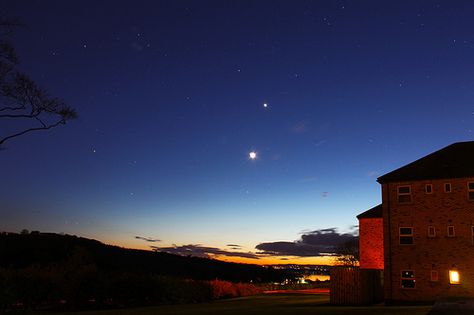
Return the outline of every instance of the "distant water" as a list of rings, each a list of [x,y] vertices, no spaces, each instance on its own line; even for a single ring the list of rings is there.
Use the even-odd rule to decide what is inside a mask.
[[[309,280],[316,281],[316,280],[323,281],[330,280],[330,276],[328,275],[305,275],[304,278]]]

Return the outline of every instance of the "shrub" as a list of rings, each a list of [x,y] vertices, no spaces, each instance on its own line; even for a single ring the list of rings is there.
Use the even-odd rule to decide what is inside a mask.
[[[212,296],[213,299],[217,299],[235,297],[255,295],[261,293],[261,290],[255,286],[251,284],[239,283],[234,283],[220,280],[216,279],[208,282],[211,288]]]

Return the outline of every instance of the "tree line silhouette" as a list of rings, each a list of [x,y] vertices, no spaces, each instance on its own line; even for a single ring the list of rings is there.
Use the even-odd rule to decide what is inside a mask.
[[[280,282],[286,278],[286,273],[282,271],[260,266],[224,262],[205,258],[177,256],[172,254],[123,248],[104,244],[98,241],[70,235],[62,235],[50,233],[26,232],[20,234],[14,233],[0,233],[0,302],[0,310],[17,309],[75,309],[121,307],[175,303],[200,302],[222,297],[255,294],[259,290],[253,284]]]

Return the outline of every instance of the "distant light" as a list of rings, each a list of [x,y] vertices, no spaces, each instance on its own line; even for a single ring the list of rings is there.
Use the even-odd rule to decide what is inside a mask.
[[[450,284],[460,284],[460,276],[458,271],[454,270],[450,270],[449,273]]]
[[[257,153],[255,151],[251,151],[249,154],[249,158],[252,160],[255,160],[257,157]]]
[[[263,103],[263,107],[266,108],[268,108],[268,103]]]

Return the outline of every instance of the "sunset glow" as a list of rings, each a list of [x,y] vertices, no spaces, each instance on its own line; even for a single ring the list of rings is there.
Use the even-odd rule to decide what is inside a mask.
[[[19,19],[19,25],[0,33],[2,43],[11,43],[19,58],[8,60],[8,53],[0,54],[0,59],[26,76],[11,76],[7,79],[28,77],[48,95],[59,104],[59,118],[46,111],[44,119],[31,110],[13,119],[20,109],[11,106],[28,98],[0,103],[2,136],[19,133],[24,127],[33,129],[0,145],[0,218],[0,231],[15,232],[26,230],[83,236],[119,246],[256,264],[297,263],[331,263],[330,255],[336,255],[341,242],[356,240],[358,231],[356,215],[382,202],[377,177],[447,144],[474,138],[474,82],[473,5],[469,3],[379,2],[342,3],[331,1],[238,2],[188,1],[151,1],[136,5],[125,2],[15,1],[6,1],[1,10],[5,18]],[[373,259],[369,267],[382,265],[382,250],[364,247]],[[62,120],[66,104],[77,112],[77,119]],[[44,129],[53,119],[59,119],[55,127]]]

